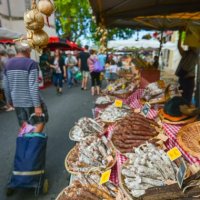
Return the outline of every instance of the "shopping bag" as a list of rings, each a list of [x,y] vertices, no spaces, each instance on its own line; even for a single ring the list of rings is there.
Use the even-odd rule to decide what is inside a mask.
[[[47,138],[46,134],[42,133],[29,133],[27,134],[26,134],[22,137],[17,137],[16,142],[16,150],[14,160],[14,165],[12,173],[11,179],[8,185],[9,188],[28,188],[37,187],[41,179],[45,172],[45,162],[46,152]]]
[[[103,71],[103,67],[100,62],[99,60],[95,60],[94,63],[94,71],[97,72],[102,72]]]

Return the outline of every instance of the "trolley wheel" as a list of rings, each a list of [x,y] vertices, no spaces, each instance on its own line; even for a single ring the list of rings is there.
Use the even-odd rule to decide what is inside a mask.
[[[6,188],[6,196],[11,196],[15,193],[15,189],[11,188]]]
[[[49,183],[47,178],[45,178],[44,181],[42,189],[43,194],[47,194],[49,189]]]

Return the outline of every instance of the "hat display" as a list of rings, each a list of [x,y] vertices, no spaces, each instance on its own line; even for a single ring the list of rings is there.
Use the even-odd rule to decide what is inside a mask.
[[[182,97],[178,96],[176,96],[172,98],[165,103],[164,108],[164,112],[169,115],[175,117],[180,117],[184,114],[180,111],[180,106],[183,105],[187,105],[187,101]]]
[[[163,122],[173,124],[185,124],[193,122],[196,120],[199,113],[199,109],[197,109],[188,105],[185,99],[181,97],[177,96],[176,96],[168,100],[164,106],[164,108],[159,111],[159,115]]]

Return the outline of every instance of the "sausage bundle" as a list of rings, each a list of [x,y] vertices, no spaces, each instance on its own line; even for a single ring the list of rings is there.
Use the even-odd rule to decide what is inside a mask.
[[[112,136],[112,141],[115,147],[122,153],[126,153],[131,152],[133,148],[137,147],[142,144],[146,141],[152,138],[158,134],[155,128],[157,126],[158,126],[155,121],[146,118],[140,114],[132,112],[118,123],[116,127],[114,128]]]

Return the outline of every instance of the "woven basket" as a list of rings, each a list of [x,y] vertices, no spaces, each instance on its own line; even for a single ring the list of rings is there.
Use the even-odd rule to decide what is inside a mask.
[[[116,93],[111,94],[111,95],[121,99],[126,99],[135,91],[132,91],[124,93],[120,94],[116,94]]]
[[[95,104],[95,106],[99,108],[104,109],[113,103],[114,102],[108,102],[110,103],[100,104]]]
[[[132,73],[120,72],[119,73],[119,77],[124,78],[128,80],[130,80],[134,78],[134,75]]]
[[[187,152],[191,155],[200,159],[200,121],[193,123],[183,127],[183,128],[180,129],[177,135],[177,140],[180,146]]]
[[[109,198],[110,200],[113,199],[108,193],[106,193],[105,189],[104,189],[100,187],[95,184],[93,185],[89,184],[84,184],[82,188],[91,188],[92,185],[94,190],[94,185],[96,189],[97,191],[98,189],[98,193],[97,194],[101,193],[101,198],[102,200],[104,195],[102,194],[107,194],[105,195],[109,196]],[[66,193],[68,195],[70,187],[71,187],[72,189],[73,185],[71,185],[67,187],[62,190],[58,195],[55,200],[59,200],[59,199],[63,194],[64,193]],[[92,190],[94,194],[96,192]],[[100,195],[99,198],[97,199],[100,199]],[[74,192],[76,192],[75,189]],[[63,195],[66,196],[65,194]],[[69,200],[69,195],[68,198]]]
[[[68,165],[68,161],[71,155],[72,156],[75,152],[79,151],[77,150],[77,146],[75,146],[75,147],[71,149],[69,153],[67,155],[65,159],[65,167],[68,172],[72,174],[77,175],[80,173],[86,174],[87,172],[88,174],[88,171],[86,172],[75,171],[69,167],[71,166]],[[106,171],[112,168],[115,164],[117,160],[116,152],[114,148],[112,143],[110,141],[109,144],[113,151],[114,157],[114,159],[112,163],[104,169],[102,170],[105,171]],[[93,171],[95,171],[95,167],[92,167],[91,165],[91,170],[94,169]]]
[[[103,135],[104,134],[104,130],[102,130],[102,133],[95,131],[97,132],[92,132],[92,134],[90,134],[84,137],[79,139],[79,140],[74,138],[72,132],[74,127],[72,127],[69,132],[69,136],[70,140],[77,142],[80,142],[81,141],[85,138],[92,135],[97,135],[95,136]],[[91,119],[89,119],[95,123],[97,123],[95,120]],[[103,129],[104,124],[102,123],[101,125]]]
[[[59,199],[63,194],[65,191],[65,189],[66,191],[68,187],[71,187],[69,186],[65,188],[58,194],[58,195],[55,200],[59,200]]]

